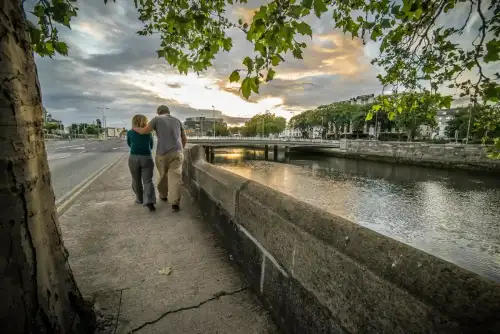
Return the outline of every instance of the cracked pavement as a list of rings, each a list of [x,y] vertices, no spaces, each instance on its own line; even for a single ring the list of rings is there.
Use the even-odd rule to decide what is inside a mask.
[[[158,203],[156,212],[151,213],[142,206],[134,204],[134,196],[131,190],[126,157],[122,157],[117,164],[94,182],[59,219],[65,244],[70,254],[69,260],[79,286],[84,296],[93,299],[100,323],[99,332],[106,333],[277,333],[277,329],[267,313],[249,290],[247,283],[234,266],[208,225],[200,219],[200,214],[188,194],[184,192],[180,213],[173,213],[167,204]]]

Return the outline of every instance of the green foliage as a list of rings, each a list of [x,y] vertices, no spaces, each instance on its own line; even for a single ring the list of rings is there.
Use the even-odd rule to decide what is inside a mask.
[[[383,95],[377,95],[376,102],[372,107],[367,116],[367,120],[373,120],[373,113],[381,111],[387,115],[388,119],[394,121],[397,128],[406,130],[411,140],[417,135],[418,131],[423,124],[433,128],[437,125],[435,119],[437,110],[444,108],[449,108],[452,100],[450,96],[443,96],[437,93],[432,94],[430,91],[425,90],[421,93],[413,92],[407,92],[399,94]]]
[[[83,134],[94,135],[98,135],[101,131],[100,127],[97,125],[92,124],[80,123],[79,124],[73,123],[69,128],[69,129],[70,134]]]
[[[370,39],[380,43],[380,55],[372,62],[384,69],[384,74],[378,76],[383,85],[402,86],[410,90],[421,90],[429,83],[431,91],[436,92],[439,86],[445,84],[458,88],[463,96],[470,96],[475,103],[480,97],[485,101],[496,101],[500,98],[499,73],[492,77],[485,75],[481,64],[500,62],[500,2],[491,0],[486,6],[470,0],[423,1],[417,0],[389,1],[351,1],[335,2],[327,0],[281,1],[275,0],[261,6],[248,25],[241,20],[233,22],[228,19],[227,10],[233,4],[245,4],[247,0],[180,0],[174,1],[160,0],[134,1],[144,26],[139,35],[160,34],[161,44],[157,54],[182,73],[200,72],[209,68],[218,52],[229,52],[234,44],[227,34],[229,28],[239,29],[254,46],[255,56],[247,56],[243,62],[244,67],[231,74],[230,81],[240,81],[240,71],[246,71],[241,86],[243,96],[247,98],[253,93],[258,93],[260,83],[274,79],[274,68],[284,61],[286,54],[301,59],[306,44],[298,36],[312,36],[312,29],[304,20],[310,13],[320,17],[331,9],[333,26],[355,38]],[[34,50],[41,55],[67,54],[67,45],[58,41],[56,23],[69,27],[71,19],[77,15],[77,8],[72,5],[77,0],[41,0],[36,3],[33,13],[37,19],[37,24],[31,24],[29,28]],[[453,43],[462,33],[472,17],[479,16],[479,33],[472,45]],[[459,12],[465,6],[470,7],[470,14],[460,22],[454,22],[448,27],[436,26],[436,22],[444,16]],[[460,76],[468,70],[476,71],[479,79],[472,81]]]
[[[455,138],[455,131],[458,131],[458,137],[464,140],[467,136],[467,130],[469,126],[469,115],[471,124],[469,134],[469,141],[476,142],[481,141],[490,144],[495,142],[495,138],[500,137],[500,109],[498,105],[494,106],[489,106],[477,105],[470,108],[463,108],[459,109],[448,123],[445,131],[446,137]]]
[[[220,124],[221,123],[216,123],[215,128],[215,135],[218,136],[227,136],[229,135],[229,131],[228,127],[226,123]],[[211,131],[209,135],[207,132],[208,137],[209,136],[214,134]]]
[[[331,103],[333,104],[319,106],[318,108],[306,111],[300,114],[296,115],[290,119],[290,127],[301,130],[303,137],[307,137],[312,128],[318,126],[322,127],[323,136],[325,136],[329,126],[334,130],[337,135],[337,138],[344,126],[353,126],[353,129],[359,131],[364,127],[366,115],[369,111],[370,107],[347,103]]]
[[[61,129],[61,125],[59,123],[55,122],[45,122],[43,125],[44,130],[45,130],[49,133],[54,133],[56,129],[57,130]]]
[[[59,41],[58,34],[57,24],[70,28],[70,20],[77,15],[77,8],[72,5],[77,1],[65,0],[41,0],[36,3],[31,13],[36,17],[36,24],[32,22],[28,22],[28,30],[30,37],[33,50],[41,56],[47,56],[52,57],[57,53],[63,55],[68,55],[68,47],[65,42]]]
[[[282,117],[277,116],[271,113],[265,113],[253,116],[249,121],[247,121],[242,129],[240,129],[241,134],[245,136],[254,136],[258,135],[263,136],[267,136],[271,134],[277,134],[283,131],[286,127],[286,119]]]

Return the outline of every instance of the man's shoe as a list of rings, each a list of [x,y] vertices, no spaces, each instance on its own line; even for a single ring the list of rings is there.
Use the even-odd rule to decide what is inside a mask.
[[[147,204],[146,207],[151,211],[156,211],[156,209],[154,205],[155,204]]]
[[[164,197],[161,197],[160,199],[165,202],[168,202],[168,198]]]
[[[172,205],[172,209],[174,212],[178,212],[180,209],[179,205]]]

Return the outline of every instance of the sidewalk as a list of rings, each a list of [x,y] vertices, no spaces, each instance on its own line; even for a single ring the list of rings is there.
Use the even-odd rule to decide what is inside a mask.
[[[183,195],[180,213],[173,213],[167,203],[158,203],[156,212],[151,213],[145,208],[134,203],[135,198],[131,190],[126,155],[111,168],[97,179],[60,218],[60,224],[65,244],[70,254],[70,262],[78,284],[84,296],[93,298],[100,321],[101,333],[254,333],[277,333],[276,328],[265,311],[248,289],[248,285],[232,264],[225,250],[218,245],[218,241],[209,226],[201,221],[199,212],[186,191]]]

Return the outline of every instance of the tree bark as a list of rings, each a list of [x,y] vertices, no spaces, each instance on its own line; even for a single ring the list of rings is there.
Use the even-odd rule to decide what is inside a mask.
[[[84,301],[79,291],[68,263],[68,254],[63,244],[56,214],[55,201],[44,143],[41,95],[33,53],[30,47],[22,6],[19,0],[0,0],[0,208],[1,212],[0,225],[0,328],[3,333],[86,333],[93,332],[95,321],[94,313]]]

